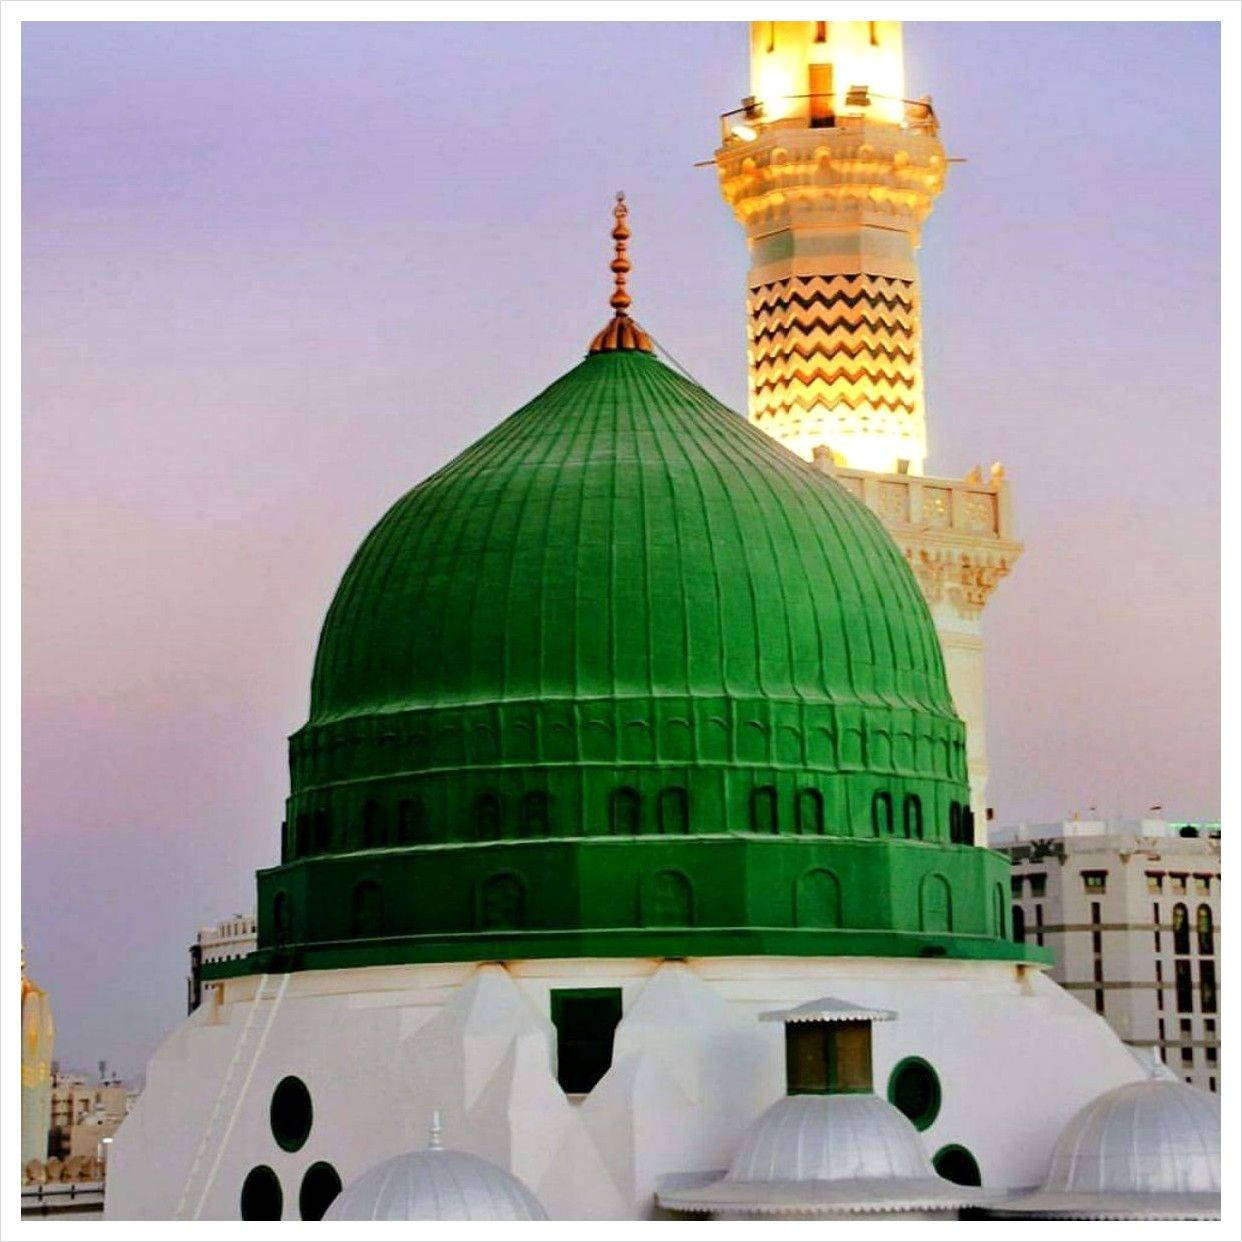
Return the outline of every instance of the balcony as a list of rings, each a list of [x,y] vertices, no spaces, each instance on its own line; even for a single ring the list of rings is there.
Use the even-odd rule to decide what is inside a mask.
[[[743,100],[741,107],[720,115],[721,141],[725,148],[753,141],[766,131],[774,129],[858,129],[869,123],[885,124],[933,137],[938,136],[938,123],[930,98],[910,100],[875,94],[862,86],[851,86],[847,92],[770,97],[762,101],[752,96]]]

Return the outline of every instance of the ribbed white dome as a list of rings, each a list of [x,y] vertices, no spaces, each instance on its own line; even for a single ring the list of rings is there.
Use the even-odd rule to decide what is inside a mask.
[[[1077,1113],[1068,1124],[1054,1147],[1044,1191],[1071,1193],[1199,1193],[1220,1191],[1220,1099],[1176,1081],[1150,1079],[1123,1085],[1097,1098]]]
[[[865,1179],[935,1179],[935,1173],[912,1124],[895,1107],[871,1093],[786,1096],[770,1106],[750,1128],[726,1176],[727,1181],[823,1181]]]
[[[494,1164],[464,1152],[433,1148],[401,1154],[370,1169],[343,1189],[323,1217],[328,1220],[545,1220],[547,1215],[538,1201],[521,1181]]]

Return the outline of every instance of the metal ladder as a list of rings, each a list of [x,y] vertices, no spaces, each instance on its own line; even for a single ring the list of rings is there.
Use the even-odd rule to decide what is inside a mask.
[[[276,975],[266,973],[261,976],[228,1065],[221,1080],[214,1105],[188,1173],[175,1213],[175,1219],[198,1219],[214,1183],[224,1153],[290,978],[288,973]],[[269,1000],[265,1020],[260,1026],[259,1017],[263,1002]]]

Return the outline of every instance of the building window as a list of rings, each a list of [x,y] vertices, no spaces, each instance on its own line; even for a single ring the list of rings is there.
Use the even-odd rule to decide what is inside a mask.
[[[1194,890],[1197,895],[1209,896],[1210,890],[1210,876],[1203,874],[1196,874],[1194,877]]]
[[[612,791],[609,808],[610,814],[610,828],[612,833],[620,835],[638,835],[641,825],[641,796],[635,788],[621,787]]]
[[[324,807],[315,811],[313,817],[314,850],[319,853],[325,853],[329,850],[331,842],[331,826],[328,812]]]
[[[939,1079],[933,1067],[925,1060],[919,1057],[906,1057],[895,1066],[889,1078],[887,1094],[889,1101],[913,1123],[918,1130],[926,1130],[935,1120],[941,1107],[941,1088]]]
[[[401,799],[398,805],[398,839],[401,844],[412,844],[426,839],[426,817],[424,805],[419,797]]]
[[[765,834],[777,834],[779,827],[776,789],[772,786],[761,786],[753,789],[751,797],[751,828],[753,832]]]
[[[1217,1081],[1215,1077],[1209,1077],[1209,1090],[1212,1094],[1217,1092]]]
[[[903,830],[905,838],[922,839],[924,835],[922,806],[920,798],[914,794],[909,794],[904,798],[903,809]]]
[[[1023,891],[1023,877],[1017,874],[1011,875],[1011,895],[1017,898],[1021,898]]]
[[[1206,1044],[1205,1049],[1205,1060],[1210,1064],[1215,1065],[1218,1061],[1218,1055],[1219,1045],[1216,1034],[1217,1030],[1215,1018],[1204,1018],[1203,1023]]]
[[[872,1088],[871,1033],[869,1021],[825,1022],[793,1022],[785,1024],[787,1087],[788,1094],[829,1094],[870,1092]]]
[[[500,835],[502,824],[502,804],[498,794],[488,791],[476,798],[474,806],[474,821],[475,839],[484,841],[494,839]]]
[[[824,835],[824,817],[823,794],[817,789],[803,789],[798,795],[796,811],[796,829],[800,835]]]
[[[549,797],[544,791],[532,791],[524,794],[521,805],[521,832],[526,837],[545,837],[549,831]]]
[[[1094,1009],[1097,1014],[1103,1015],[1105,1011],[1104,991],[1098,988],[1094,990]]]
[[[1159,1052],[1162,1061],[1167,1062],[1167,1049],[1166,1051],[1167,1039],[1166,1026],[1164,1018],[1158,1019],[1158,1030]]]
[[[815,43],[822,44],[827,41],[827,21],[817,21],[815,24]]]
[[[1153,903],[1152,908],[1152,913],[1154,929],[1154,950],[1158,955],[1161,951],[1161,923],[1160,908],[1158,903]]]
[[[1085,890],[1089,892],[1104,892],[1106,887],[1107,871],[1085,871],[1081,873]]]
[[[1190,953],[1190,928],[1187,908],[1183,903],[1179,903],[1174,906],[1172,923],[1173,929],[1174,953],[1178,955],[1186,955]]]
[[[374,848],[382,844],[381,813],[379,803],[374,799],[369,799],[364,803],[362,821],[362,835],[364,848]]]
[[[1043,929],[1044,923],[1042,904],[1036,903],[1034,908],[1036,928],[1036,945],[1042,947],[1044,944],[1044,933]]]
[[[1101,903],[1092,901],[1091,905],[1092,943],[1092,952],[1098,956],[1102,951],[1102,933],[1099,928],[1101,921]]]
[[[1156,996],[1156,1004],[1158,1010],[1163,1010],[1164,1003],[1163,967],[1161,962],[1158,958],[1155,962]]]
[[[686,790],[680,787],[668,787],[660,792],[657,805],[657,818],[660,832],[667,835],[676,835],[689,833],[688,798]]]
[[[1151,893],[1161,893],[1163,885],[1163,874],[1158,872],[1150,872],[1145,872],[1148,891]]]
[[[1042,898],[1046,895],[1047,877],[1047,873],[1032,873],[1028,876],[1031,888],[1031,896],[1034,898]]]
[[[1182,1013],[1193,1013],[1193,986],[1191,972],[1191,964],[1189,959],[1178,959],[1175,963],[1175,988],[1177,1012]]]
[[[893,809],[891,795],[886,791],[876,791],[873,796],[871,808],[871,817],[873,834],[877,836],[893,835]]]
[[[1025,943],[1025,914],[1023,908],[1015,903],[1012,907],[1013,940],[1018,943]]]
[[[557,1077],[562,1090],[568,1094],[585,1094],[590,1092],[611,1066],[615,1030],[622,1014],[622,994],[619,988],[555,989],[551,991],[551,1018],[557,1032]]]
[[[1183,1064],[1193,1064],[1192,1025],[1190,1019],[1182,1019],[1179,1024],[1180,1036],[1181,1060]]]
[[[1171,889],[1174,894],[1185,894],[1187,890],[1187,875],[1183,873],[1179,874],[1170,872]]]
[[[1209,906],[1202,903],[1197,909],[1196,918],[1196,928],[1199,954],[1203,956],[1214,956],[1214,929],[1212,912]]]
[[[1213,959],[1200,960],[1200,1012],[1205,1013],[1213,1013],[1217,1012],[1216,977],[1215,963]]]

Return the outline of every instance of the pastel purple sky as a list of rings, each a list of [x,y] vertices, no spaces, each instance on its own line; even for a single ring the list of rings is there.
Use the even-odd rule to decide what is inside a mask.
[[[709,390],[744,409],[744,243],[707,168],[721,113],[747,92],[747,34],[743,24],[24,24],[24,938],[33,975],[52,992],[63,1061],[135,1072],[182,1013],[186,949],[200,925],[252,907],[254,869],[275,861],[286,778],[284,739],[304,720],[317,628],[351,551],[391,501],[575,363],[606,316],[609,202],[618,187],[631,197],[636,315]],[[1000,819],[1056,819],[1076,810],[1135,816],[1156,802],[1180,817],[1219,814],[1219,37],[1215,24],[926,24],[906,26],[909,93],[933,93],[956,168],[925,232],[922,266],[932,472],[956,474],[999,457],[1010,469],[1025,557],[988,608],[991,797]]]

